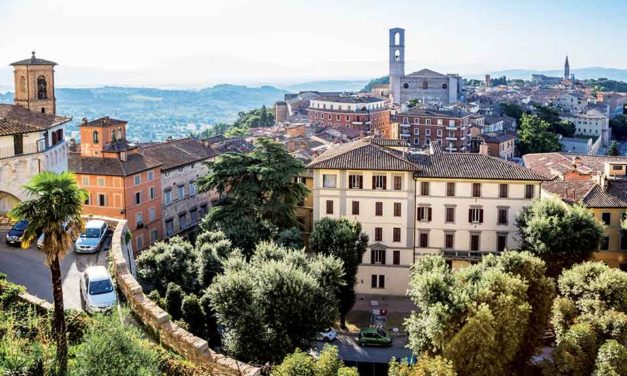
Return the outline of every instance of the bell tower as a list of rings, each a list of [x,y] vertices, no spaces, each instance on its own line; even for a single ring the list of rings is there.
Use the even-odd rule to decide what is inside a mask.
[[[405,30],[401,28],[393,28],[389,30],[389,83],[391,98],[393,104],[400,104],[401,78],[404,74],[404,32]]]
[[[34,112],[52,114],[56,114],[56,102],[54,86],[54,70],[55,62],[37,58],[33,50],[31,58],[19,61],[11,64],[14,69],[14,74],[15,104]]]

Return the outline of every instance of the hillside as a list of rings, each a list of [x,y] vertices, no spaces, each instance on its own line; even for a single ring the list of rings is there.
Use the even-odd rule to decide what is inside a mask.
[[[98,88],[60,88],[56,89],[57,103],[57,113],[73,117],[67,132],[75,132],[81,119],[85,117],[91,119],[103,116],[108,116],[129,121],[128,139],[140,141],[157,141],[166,139],[168,136],[181,137],[188,135],[191,131],[200,131],[220,122],[231,122],[237,119],[238,112],[255,108],[265,105],[271,107],[276,100],[282,99],[286,91],[269,86],[253,87],[230,85],[219,85],[199,90],[168,90],[149,88],[104,87]],[[0,94],[0,103],[13,103],[13,93]]]

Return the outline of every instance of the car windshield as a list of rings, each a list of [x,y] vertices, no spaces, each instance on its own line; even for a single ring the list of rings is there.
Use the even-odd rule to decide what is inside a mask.
[[[100,236],[100,230],[96,228],[89,228],[85,230],[85,231],[82,235],[81,233],[81,237],[86,238],[99,238]]]
[[[89,287],[89,294],[91,295],[95,295],[107,293],[113,291],[113,287],[110,280],[106,280],[94,281],[90,282]]]
[[[377,332],[380,336],[385,337],[386,337],[386,333],[383,330],[379,329],[378,328]]]
[[[26,221],[20,221],[14,225],[14,229],[16,230],[20,230],[21,231],[26,229],[28,225],[28,222]]]

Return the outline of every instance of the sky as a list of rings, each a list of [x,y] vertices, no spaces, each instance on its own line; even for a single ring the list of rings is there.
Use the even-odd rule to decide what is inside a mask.
[[[168,86],[199,86],[226,82],[242,84],[287,83],[328,79],[367,79],[387,74],[388,29],[394,27],[406,29],[406,74],[426,67],[444,73],[476,74],[507,69],[561,69],[565,55],[569,55],[571,68],[597,66],[627,69],[626,28],[627,1],[533,0],[424,1],[420,0],[204,0],[0,0],[0,85],[12,84],[10,63],[30,56],[33,49],[39,57],[57,62],[57,85],[62,86],[85,86],[106,84]]]

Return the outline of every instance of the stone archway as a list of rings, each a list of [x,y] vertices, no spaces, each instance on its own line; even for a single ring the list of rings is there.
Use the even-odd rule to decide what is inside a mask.
[[[0,191],[0,225],[8,224],[9,222],[6,213],[11,210],[14,206],[21,201],[15,196],[7,192]]]

